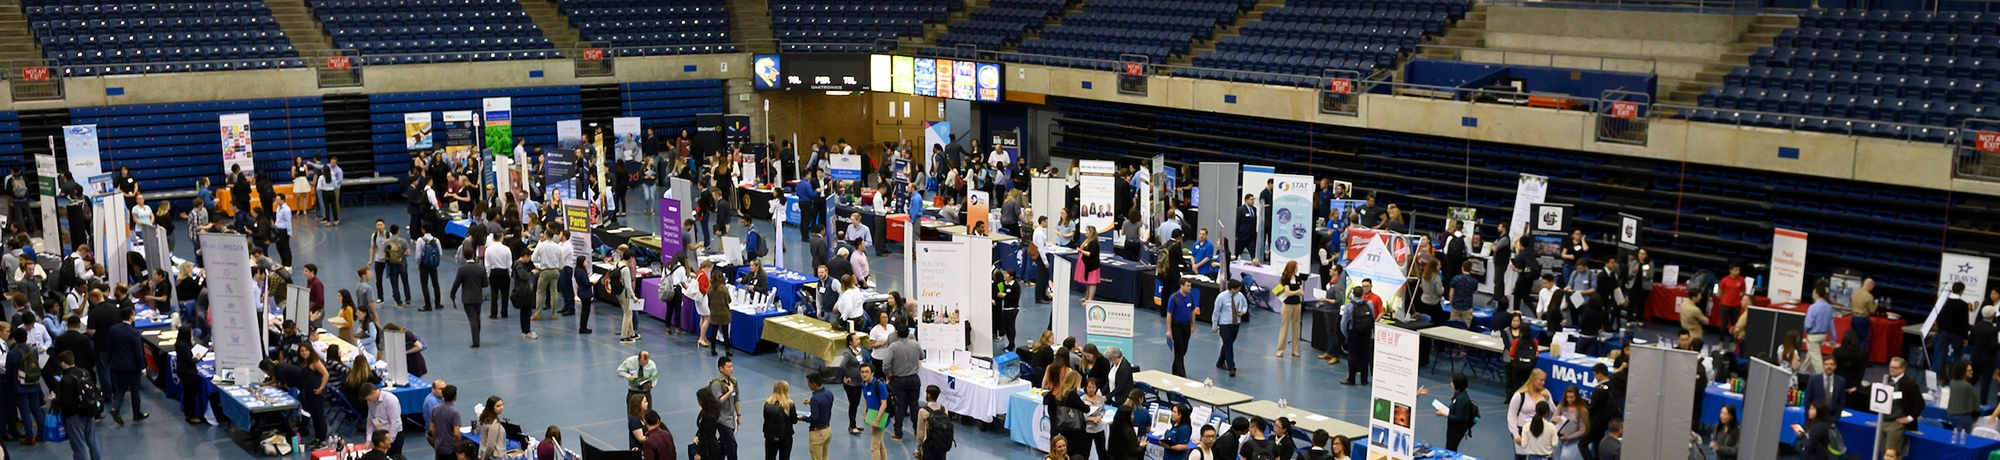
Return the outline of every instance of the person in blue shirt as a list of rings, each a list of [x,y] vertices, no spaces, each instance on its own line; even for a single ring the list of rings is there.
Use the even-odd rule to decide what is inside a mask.
[[[1212,277],[1217,273],[1221,264],[1220,260],[1215,253],[1215,248],[1209,237],[1209,232],[1205,227],[1198,231],[1198,238],[1191,250],[1191,256],[1195,262],[1193,266],[1196,273]]]
[[[751,260],[759,258],[758,254],[766,242],[753,224],[750,216],[746,214],[740,215],[740,220],[746,231],[745,237],[743,241],[743,258],[747,260]]]
[[[818,374],[808,374],[807,384],[812,393],[808,400],[808,413],[805,417],[809,432],[809,455],[812,460],[827,460],[827,447],[831,438],[830,424],[833,405],[833,397],[830,391],[826,390]]]
[[[812,204],[816,202],[817,196],[813,186],[818,170],[809,168],[804,178],[796,181],[793,193],[799,204],[802,241],[805,235],[811,233],[817,222],[815,218],[817,209]],[[817,157],[817,151],[813,154]]]
[[[1192,447],[1188,443],[1193,432],[1188,420],[1189,407],[1184,404],[1176,404],[1172,412],[1172,426],[1162,437],[1160,443],[1165,451],[1161,460],[1186,460]]]
[[[1827,299],[1829,289],[1823,280],[1813,288],[1814,303],[1808,307],[1804,327],[1806,335],[1806,353],[1804,374],[1818,374],[1822,357],[1819,349],[1834,330],[1834,309]]]
[[[1187,377],[1184,361],[1191,335],[1197,296],[1192,292],[1190,282],[1185,279],[1181,279],[1178,290],[1169,296],[1165,308],[1169,321],[1169,341],[1173,349],[1174,356],[1172,368],[1173,376]]]
[[[884,381],[877,379],[874,366],[864,364],[861,368],[862,384],[862,392],[865,406],[864,410],[873,410],[883,414],[885,421],[887,416],[887,399],[889,395],[889,391]],[[884,443],[884,429],[864,415],[864,421],[870,428],[870,451],[872,460],[886,460],[886,449]]]
[[[1216,367],[1229,371],[1230,376],[1234,377],[1237,369],[1234,352],[1234,343],[1237,338],[1241,319],[1248,309],[1248,300],[1243,294],[1243,284],[1236,280],[1231,280],[1227,282],[1229,289],[1215,298],[1211,322],[1213,330],[1219,334],[1222,342]]]

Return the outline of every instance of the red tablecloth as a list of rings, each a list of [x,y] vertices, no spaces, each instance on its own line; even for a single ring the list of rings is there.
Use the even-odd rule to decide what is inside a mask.
[[[1901,329],[1908,324],[1903,320],[1877,316],[1870,318],[1870,325],[1868,358],[1870,362],[1878,364],[1887,363],[1889,359],[1900,355],[1904,333]],[[1836,339],[1826,345],[1830,348],[1837,345],[1839,338],[1844,338],[1851,328],[1851,316],[1841,315],[1835,318]]]
[[[1687,295],[1684,285],[1668,285],[1656,283],[1646,302],[1645,312],[1648,320],[1664,320],[1677,322],[1681,319],[1678,310],[1678,302]],[[1786,305],[1772,306],[1768,297],[1758,296],[1753,301],[1753,305],[1792,311],[1803,314],[1805,310],[1804,305]],[[1725,319],[1720,313],[1720,306],[1712,306],[1708,314],[1708,326],[1721,328]]]
[[[905,233],[909,220],[908,215],[898,215],[886,216],[887,228],[886,238],[890,241],[899,242],[904,242]]]

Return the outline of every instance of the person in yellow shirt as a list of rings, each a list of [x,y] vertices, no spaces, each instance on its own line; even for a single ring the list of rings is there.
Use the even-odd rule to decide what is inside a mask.
[[[1708,319],[1700,306],[1707,295],[1707,292],[1691,291],[1688,296],[1679,307],[1680,322],[1683,328],[1693,337],[1701,337],[1703,333],[1703,326],[1707,323]]]
[[[1871,315],[1877,308],[1877,303],[1872,293],[1874,282],[1872,278],[1863,280],[1860,286],[1851,294],[1847,304],[1851,310],[1850,323],[1850,333],[1859,337],[1863,347],[1867,346],[1872,328]]]

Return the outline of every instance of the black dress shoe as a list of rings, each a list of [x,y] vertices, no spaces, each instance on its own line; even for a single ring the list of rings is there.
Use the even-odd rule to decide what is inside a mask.
[[[1352,386],[1356,384],[1354,380],[1350,379],[1346,380],[1344,380],[1340,382],[1338,382],[1342,385]]]
[[[147,413],[139,413],[134,416],[132,420],[135,422],[143,420],[148,418],[151,416]]]
[[[578,333],[581,334],[592,334],[593,332],[592,330],[587,328],[582,328],[584,329],[579,329]]]

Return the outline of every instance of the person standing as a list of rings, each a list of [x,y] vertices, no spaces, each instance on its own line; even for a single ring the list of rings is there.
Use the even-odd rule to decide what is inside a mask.
[[[1478,409],[1468,393],[1469,381],[1466,375],[1462,373],[1457,373],[1452,377],[1451,384],[1454,391],[1446,410],[1436,411],[1436,415],[1447,418],[1447,449],[1456,451],[1464,438],[1469,435]]]
[[[1862,346],[1867,346],[1872,326],[1871,316],[1877,310],[1878,304],[1872,292],[1875,284],[1873,278],[1865,278],[1854,292],[1850,294],[1847,305],[1850,309],[1850,326],[1849,333],[1860,337]],[[1987,302],[1988,306],[1992,306],[1992,302]]]
[[[827,460],[827,448],[831,438],[830,426],[833,407],[833,395],[824,385],[821,374],[816,373],[807,375],[807,384],[812,393],[808,400],[808,412],[802,419],[808,424],[809,442],[809,455],[812,460]]]
[[[1020,309],[1020,284],[1013,271],[1003,270],[996,270],[997,277],[993,292],[994,302],[999,313],[998,318],[998,333],[1005,336],[1007,350],[1012,350],[1016,348],[1016,340],[1018,335],[1017,322]],[[996,335],[995,340],[999,340],[1000,336]]]
[[[736,460],[737,443],[735,433],[741,427],[740,394],[740,387],[733,375],[733,363],[731,357],[718,357],[717,368],[720,375],[709,382],[708,389],[715,395],[720,405],[717,409],[716,427],[713,441],[715,445],[709,447],[708,452],[721,459]]]
[[[344,178],[344,171],[338,166],[337,159],[330,158],[324,170],[316,176],[317,187],[321,195],[320,202],[322,209],[321,222],[327,226],[337,226],[339,222],[339,212],[340,208],[339,191],[340,185]],[[246,183],[242,192],[240,200],[247,200],[248,194],[248,187]],[[247,203],[243,206],[247,208]]]
[[[1185,378],[1187,374],[1184,361],[1188,349],[1196,305],[1196,297],[1192,291],[1189,280],[1183,279],[1179,283],[1179,288],[1168,298],[1165,307],[1168,318],[1168,339],[1174,355],[1172,370],[1173,375]]]
[[[391,392],[370,385],[365,388],[366,393],[365,400],[368,408],[364,431],[387,435],[388,440],[378,441],[386,453],[402,459],[402,425],[401,406],[398,397]]]
[[[906,419],[910,421],[914,430],[916,425],[915,417],[921,401],[920,396],[923,386],[919,373],[923,352],[920,345],[910,335],[910,328],[902,327],[895,327],[895,339],[887,345],[889,352],[883,366],[889,375],[889,386],[895,406],[893,440],[902,441],[902,428]]]
[[[1964,295],[1964,282],[1954,282],[1945,298],[1940,301],[1940,316],[1935,322],[1935,332],[1929,355],[1928,369],[1946,369],[1948,365],[1956,360],[1963,350],[1967,337],[1970,333],[1970,315],[1969,304]],[[1824,299],[1823,288],[1816,286],[1815,291],[1816,306],[1827,303]],[[1808,334],[1812,334],[1813,318],[1809,311],[1807,324]]]
[[[439,283],[438,269],[444,252],[440,241],[427,229],[419,227],[413,231],[419,235],[415,244],[419,258],[419,285],[423,299],[423,306],[418,311],[430,311],[442,309],[446,307],[439,297],[442,292]]]
[[[1331,365],[1339,364],[1339,355],[1344,354],[1343,349],[1345,343],[1342,335],[1345,331],[1341,326],[1344,310],[1348,303],[1345,267],[1335,264],[1330,264],[1324,277],[1324,294],[1315,307],[1315,347],[1324,341],[1324,353],[1316,357]]]
[[[505,235],[501,233],[491,233],[491,242],[479,246],[483,254],[482,260],[489,281],[491,306],[488,313],[488,319],[503,319],[509,317],[510,285],[510,268],[514,258],[509,247],[497,242]]]
[[[558,284],[563,281],[560,276],[561,269],[565,264],[566,247],[564,243],[556,241],[557,227],[553,223],[542,234],[542,238],[535,246],[532,257],[537,279],[535,283],[534,294],[536,300],[534,314],[531,320],[541,320],[544,313],[549,314],[551,319],[555,318],[555,306],[559,293]]]
[[[1350,291],[1349,302],[1341,316],[1342,331],[1346,340],[1346,351],[1349,363],[1345,380],[1339,382],[1344,385],[1355,385],[1357,377],[1364,381],[1368,380],[1369,368],[1372,356],[1370,350],[1373,338],[1372,333],[1376,316],[1373,304],[1366,300],[1368,293],[1365,286],[1356,286]]]
[[[461,421],[461,414],[455,407],[457,396],[457,387],[449,385],[441,386],[440,396],[441,402],[427,412],[426,438],[430,440],[437,460],[454,460],[458,458],[458,448],[461,438],[459,428]]]
[[[48,397],[54,408],[61,416],[73,460],[101,460],[102,451],[94,425],[99,417],[96,404],[80,398],[86,394],[85,388],[95,381],[89,370],[76,364],[76,355],[70,351],[61,351],[50,360],[58,364],[59,372],[54,379],[55,389]]]
[[[386,263],[388,258],[387,245],[389,238],[385,221],[378,218],[374,223],[373,231],[369,234],[368,262],[372,264],[373,272],[381,273],[386,271]],[[381,292],[383,287],[381,281],[377,279],[371,292]]]
[[[1523,459],[1532,460],[1545,460],[1550,459],[1558,442],[1556,419],[1552,419],[1551,405],[1546,400],[1537,404],[1533,409],[1534,413],[1528,421],[1521,424],[1513,433],[1517,460]]]
[[[653,401],[652,391],[659,375],[658,367],[651,359],[650,352],[642,350],[636,355],[626,359],[617,367],[617,374],[626,381],[628,389],[628,395],[638,395],[644,397],[649,404]]]
[[[470,348],[479,349],[481,321],[479,317],[480,307],[483,303],[483,296],[487,283],[487,273],[474,256],[474,248],[467,245],[462,252],[460,264],[450,291],[450,299],[459,300],[467,316],[471,338]],[[460,290],[464,290],[464,296],[460,297]]]
[[[774,384],[773,392],[765,401],[763,412],[763,434],[765,442],[765,460],[790,460],[795,433],[793,425],[801,420],[789,396],[789,383],[781,380]]]
[[[1448,292],[1451,305],[1450,312],[1450,320],[1459,321],[1464,327],[1470,328],[1473,321],[1473,311],[1475,307],[1474,295],[1478,290],[1479,282],[1477,278],[1471,274],[1477,262],[1476,260],[1465,260],[1460,264],[1452,267],[1459,270],[1459,274],[1451,279]]]
[[[1231,377],[1235,377],[1237,369],[1234,351],[1234,344],[1238,336],[1241,320],[1248,308],[1247,298],[1243,294],[1243,284],[1237,280],[1227,280],[1228,290],[1217,297],[1215,301],[1211,320],[1212,330],[1218,334],[1222,342],[1216,367],[1228,371]]]
[[[886,449],[884,443],[884,429],[881,425],[886,425],[886,419],[889,408],[889,391],[885,383],[875,378],[874,366],[862,365],[861,370],[862,378],[861,391],[867,410],[879,414],[878,418],[872,418],[864,413],[864,422],[869,426],[870,436],[870,460],[887,460]]]
[[[1839,368],[1836,361],[1833,357],[1826,357],[1822,359],[1823,373],[1811,375],[1804,383],[1803,403],[1824,402],[1830,407],[1839,408],[1845,408],[1849,386],[1847,381],[1837,373]],[[1974,394],[1970,390],[1962,394]]]
[[[1969,431],[1973,426],[1981,411],[1980,405],[1971,381],[1972,375],[1972,366],[1967,363],[1961,362],[1950,365],[1948,388],[1951,396],[1946,402],[1947,413],[1954,428]]]
[[[397,225],[389,225],[388,230],[388,240],[385,246],[388,256],[383,270],[379,275],[387,280],[387,290],[381,292],[382,297],[392,297],[398,307],[405,308],[409,307],[408,297],[410,296],[407,264],[413,247],[410,241],[401,235],[402,227]],[[288,252],[287,248],[281,239],[280,251]],[[281,230],[280,234],[288,240],[289,235],[282,235],[290,230]],[[282,217],[287,214],[277,214]]]
[[[1301,319],[1306,274],[1299,271],[1298,261],[1288,261],[1278,280],[1279,289],[1278,294],[1282,296],[1281,326],[1277,351],[1273,356],[1282,358],[1288,345],[1293,357],[1298,357],[1303,324]]]
[[[1922,384],[1918,380],[1907,373],[1907,362],[1902,356],[1890,359],[1889,372],[1885,377],[1886,383],[1894,387],[1896,396],[1887,420],[1880,424],[1879,428],[1883,441],[1877,447],[1878,452],[1887,449],[1903,450],[1906,444],[1906,433],[1918,430],[1917,420],[1925,409]],[[1823,410],[1823,415],[1830,412]]]
[[[131,306],[120,307],[121,321],[109,327],[109,361],[106,365],[112,375],[113,386],[106,396],[113,420],[123,425],[119,399],[126,394],[130,394],[132,421],[136,422],[148,418],[148,414],[141,411],[139,388],[141,377],[146,368],[146,358],[143,341],[139,332],[132,324],[136,312]]]
[[[1827,337],[1834,332],[1834,308],[1828,301],[1828,288],[1823,280],[1812,289],[1814,302],[1809,306],[1804,326],[1806,337],[1806,350],[1803,373],[1818,375],[1822,357],[1821,348],[1827,341]],[[1961,302],[1959,310],[1952,310],[1947,305],[1946,313],[1956,312],[1956,325],[1962,329],[1968,327],[1967,318],[1968,313]],[[1959,337],[1963,337],[1964,331],[1961,329]],[[1945,314],[1946,319],[1955,315]],[[1941,319],[1940,324],[1950,320]]]

